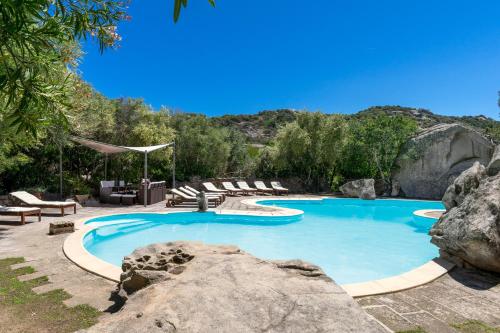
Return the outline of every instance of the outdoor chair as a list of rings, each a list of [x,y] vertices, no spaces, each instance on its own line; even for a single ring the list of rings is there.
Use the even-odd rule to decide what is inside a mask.
[[[238,181],[237,184],[238,187],[243,190],[250,194],[258,192],[259,191],[255,188],[252,188],[248,185],[246,181]]]
[[[40,223],[41,219],[41,210],[40,208],[18,207],[9,207],[1,206],[0,204],[0,215],[9,216],[20,216],[21,220],[21,224],[25,224],[26,216],[37,215],[38,215],[38,220]]]
[[[248,192],[248,191],[234,187],[234,185],[230,182],[222,182],[222,186],[227,190],[228,190],[230,194],[236,195],[243,194],[247,194]]]
[[[197,196],[197,194],[201,193],[200,192],[192,188],[188,188],[188,186],[183,187],[177,188],[181,191],[190,196],[198,197]],[[223,194],[211,193],[207,193],[206,191],[205,196],[211,198],[216,198],[220,199],[221,203],[225,200],[223,198],[224,196]]]
[[[271,185],[274,190],[275,190],[276,194],[288,194],[289,190],[288,189],[283,187],[280,183],[281,182],[276,181],[275,182],[271,182]]]
[[[272,188],[267,187],[263,181],[256,181],[254,182],[255,186],[260,193],[265,194],[271,194],[271,195],[275,193],[275,190]]]
[[[48,208],[56,208],[60,209],[62,217],[64,216],[65,208],[73,208],[74,214],[76,214],[76,202],[45,201],[41,200],[29,193],[24,191],[19,191],[15,192],[12,192],[10,195],[20,201],[24,205],[29,207]]]
[[[167,200],[167,202],[166,206],[168,207],[172,207],[179,204],[186,203],[196,203],[198,202],[196,197],[194,196],[190,196],[176,189],[172,189],[171,191],[174,195],[178,196]],[[213,204],[216,208],[220,203],[220,198],[210,197],[206,199],[208,199],[208,204]]]
[[[228,191],[226,190],[216,188],[214,184],[210,182],[204,182],[203,185],[207,190],[211,192],[222,193],[228,193]]]
[[[223,192],[212,192],[208,191],[210,192],[204,192],[208,195],[216,195],[220,197],[222,201],[223,202],[224,202],[226,198],[225,197],[225,193]],[[187,185],[186,184],[185,188],[194,193],[195,194],[197,194],[201,192],[197,190]]]

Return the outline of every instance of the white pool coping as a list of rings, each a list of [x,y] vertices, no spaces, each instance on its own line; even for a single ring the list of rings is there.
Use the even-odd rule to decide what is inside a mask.
[[[347,284],[340,285],[351,297],[360,297],[390,293],[409,289],[429,283],[445,274],[454,267],[454,264],[448,262],[440,258],[436,258],[423,265],[405,273],[387,278],[359,283]],[[122,271],[120,267],[114,265],[104,261],[93,255],[85,249],[83,241],[86,234],[100,227],[100,225],[92,224],[86,224],[84,223],[95,218],[121,214],[110,214],[85,218],[75,221],[75,232],[69,235],[65,240],[63,246],[63,251],[67,258],[82,269],[112,281],[119,282]],[[286,216],[290,217],[304,214],[299,210],[273,206],[274,211],[259,211],[223,210],[211,209],[215,214],[228,215],[253,216]],[[270,208],[266,206],[257,203],[258,201],[271,200],[322,200],[327,197],[319,197],[309,198],[305,197],[303,198],[259,198],[242,200],[242,203],[250,206]],[[174,212],[153,212],[149,213],[139,212],[131,212],[126,214],[168,214],[187,213],[182,211]],[[417,215],[428,218],[432,217],[421,215]]]
[[[418,210],[413,212],[414,215],[421,217],[432,219],[436,219],[437,218],[427,215],[427,214],[435,212],[439,212],[443,213],[447,211],[444,209],[424,209],[422,210]]]

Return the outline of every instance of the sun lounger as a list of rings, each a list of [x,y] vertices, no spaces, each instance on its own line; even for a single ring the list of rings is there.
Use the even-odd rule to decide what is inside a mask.
[[[275,190],[272,188],[267,187],[263,181],[255,181],[254,183],[257,190],[263,194],[271,194],[275,193]]]
[[[277,194],[288,194],[289,190],[288,189],[283,187],[279,182],[275,181],[276,182],[271,182],[271,185],[273,189],[274,189]]]
[[[238,182],[237,183],[238,187],[243,190],[249,193],[256,193],[258,190],[254,188],[252,188],[248,185],[246,181],[240,181]]]
[[[29,207],[48,208],[56,208],[60,209],[62,217],[64,216],[65,208],[73,208],[75,215],[76,213],[76,202],[67,202],[49,201],[45,201],[41,200],[29,193],[24,191],[18,191],[16,192],[12,192],[10,195],[20,201],[24,205]]]
[[[220,193],[216,192],[205,192],[206,195],[213,196],[219,196],[223,203],[225,200],[225,193],[221,192]],[[184,188],[188,190],[196,195],[197,194],[201,192],[187,185]]]
[[[226,190],[216,188],[211,182],[204,182],[203,185],[208,191],[218,193],[228,193],[228,191]]]
[[[172,189],[171,192],[177,196],[179,197],[177,198],[175,197],[167,200],[167,207],[176,206],[174,205],[185,203],[197,203],[197,198],[194,196],[190,196],[183,192],[176,189]],[[213,203],[217,207],[220,203],[220,198],[212,197],[208,197],[208,204]]]
[[[189,189],[186,187],[181,187],[177,189],[189,196],[196,197],[198,193],[201,193],[198,191],[193,191]],[[220,194],[213,194],[205,193],[206,197],[211,198],[217,198],[221,200],[222,203],[222,198]]]
[[[0,204],[0,215],[11,216],[20,216],[21,218],[21,224],[25,224],[25,222],[26,216],[37,215],[38,217],[38,221],[41,221],[41,210],[40,208],[18,207],[9,207],[1,206]]]
[[[228,190],[230,194],[236,195],[243,194],[247,194],[248,192],[248,191],[234,187],[234,185],[230,182],[222,182],[222,186],[227,190]]]

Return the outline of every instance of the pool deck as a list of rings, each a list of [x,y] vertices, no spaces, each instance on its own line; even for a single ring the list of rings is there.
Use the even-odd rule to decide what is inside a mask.
[[[493,327],[500,327],[500,276],[478,271],[455,268],[429,284],[403,291],[382,295],[356,298],[367,312],[394,331],[414,329],[419,326],[430,332],[458,332],[447,324],[460,323],[466,320],[479,320]],[[62,217],[55,215],[44,215],[41,224],[34,218],[27,218],[28,223],[22,227],[14,217],[0,216],[0,257],[25,257],[26,263],[17,266],[25,265],[34,267],[37,272],[22,278],[27,279],[47,275],[51,283],[34,289],[41,293],[54,289],[64,289],[74,297],[64,302],[69,306],[80,304],[89,304],[104,311],[115,303],[109,298],[111,293],[115,288],[115,283],[82,270],[67,259],[62,250],[67,234],[48,236],[48,223],[55,221],[75,221],[102,215],[136,212],[192,211],[192,208],[165,208],[163,202],[146,208],[141,206],[125,207],[86,207],[78,210],[78,214]],[[257,206],[242,202],[249,197],[228,198],[218,210],[261,212],[274,213],[277,209]],[[309,198],[318,198],[316,195]]]

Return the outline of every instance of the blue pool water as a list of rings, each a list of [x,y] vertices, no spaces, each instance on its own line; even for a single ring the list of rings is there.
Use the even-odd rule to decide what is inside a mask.
[[[117,215],[98,218],[88,221],[101,226],[85,236],[84,245],[91,254],[120,267],[122,259],[136,248],[153,243],[180,240],[196,240],[214,244],[233,244],[258,257],[266,259],[302,259],[320,266],[331,277],[339,284],[362,282],[397,275],[415,268],[437,256],[439,250],[431,244],[427,233],[435,220],[414,216],[413,211],[421,209],[444,209],[440,202],[402,200],[385,200],[365,201],[357,199],[325,199],[320,201],[310,200],[266,200],[258,203],[270,206],[278,206],[302,210],[305,214],[294,217],[262,217],[226,215],[211,213],[135,214]]]

